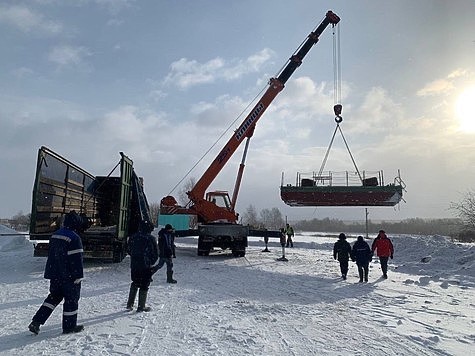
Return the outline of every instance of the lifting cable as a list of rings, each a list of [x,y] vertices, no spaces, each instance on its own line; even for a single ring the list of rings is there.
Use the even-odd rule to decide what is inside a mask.
[[[167,195],[171,195],[178,187],[191,173],[198,165],[209,153],[218,143],[223,137],[231,128],[244,113],[248,111],[249,107],[253,104],[269,85],[265,85],[261,90],[248,104],[241,112],[231,123],[220,135],[216,140],[205,152],[198,160],[188,171],[175,185]]]
[[[191,173],[198,165],[208,154],[217,144],[222,138],[231,128],[244,113],[247,112],[251,105],[256,102],[258,98],[262,96],[262,94],[271,83],[270,81],[269,81],[241,112],[228,127],[229,128],[225,129],[218,138],[198,160],[179,181],[175,185],[167,195],[171,195],[178,187]],[[287,62],[283,64],[274,77],[276,79],[288,64],[292,57],[294,57],[296,53],[300,50],[307,40],[306,37],[297,48]],[[333,24],[333,29],[335,26]],[[314,31],[317,29],[315,27]]]
[[[334,83],[334,110],[336,126],[329,145],[326,152],[321,166],[319,170],[317,178],[321,177],[329,155],[330,150],[333,144],[336,133],[339,131],[342,137],[346,147],[359,178],[362,183],[362,178],[348,144],[339,123],[343,121],[341,114],[342,110],[341,99],[341,66],[340,43],[340,29],[338,24],[337,26],[333,26],[333,61]],[[323,182],[322,178],[317,180],[316,184],[321,181]]]

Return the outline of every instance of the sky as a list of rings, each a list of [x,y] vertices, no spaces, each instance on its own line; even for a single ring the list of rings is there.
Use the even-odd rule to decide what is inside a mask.
[[[136,172],[143,177],[149,203],[157,203],[168,194],[177,195],[183,183],[200,177],[250,110],[253,102],[299,46],[321,21],[329,9],[341,18],[337,36],[340,40],[342,128],[359,170],[371,172],[383,170],[386,184],[392,183],[399,171],[406,187],[401,204],[394,207],[368,208],[369,219],[446,218],[455,216],[449,205],[461,200],[466,192],[474,188],[475,158],[475,3],[471,1],[319,1],[247,0],[230,2],[198,1],[77,0],[5,0],[0,2],[0,139],[0,218],[31,212],[31,200],[38,149],[44,145],[95,175],[107,175],[120,159],[119,151],[133,159]],[[311,208],[289,207],[280,200],[280,184],[294,184],[297,172],[318,172],[335,126],[333,111],[334,99],[333,30],[328,27],[258,123],[250,146],[236,210],[242,214],[251,204],[258,210],[277,207],[289,221],[328,217],[349,220],[364,220],[365,208]],[[354,166],[341,138],[337,136],[324,171],[354,171]],[[242,152],[241,146],[214,181],[211,189],[232,191]]]
[[[147,313],[126,312],[125,306],[130,284],[130,257],[117,264],[86,260],[77,320],[85,326],[84,332],[72,335],[61,335],[62,304],[58,306],[36,336],[31,334],[26,327],[48,293],[48,281],[43,278],[45,258],[32,256],[32,246],[25,236],[9,236],[0,238],[0,269],[10,272],[0,274],[0,302],[2,313],[0,321],[0,353],[7,355],[198,355],[371,355],[458,356],[474,354],[474,245],[455,243],[442,236],[389,235],[395,247],[394,259],[389,261],[388,279],[382,279],[379,262],[375,257],[370,265],[368,283],[359,283],[356,265],[350,261],[347,280],[341,280],[338,262],[331,257],[336,234],[296,232],[294,248],[286,249],[287,262],[276,261],[282,254],[277,240],[271,239],[268,253],[261,252],[264,246],[262,239],[252,237],[245,258],[233,258],[228,251],[219,250],[206,257],[196,256],[197,237],[177,238],[177,257],[174,261],[174,277],[179,283],[172,285],[166,283],[166,273],[162,268],[154,276],[149,290],[147,303],[153,310]],[[0,226],[0,233],[12,233],[10,229]],[[353,245],[356,236],[348,235],[348,241]]]

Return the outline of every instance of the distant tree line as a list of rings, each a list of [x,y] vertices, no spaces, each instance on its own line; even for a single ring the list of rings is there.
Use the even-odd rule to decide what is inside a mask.
[[[285,223],[284,219],[281,212],[278,208],[264,209],[258,213],[257,209],[252,205],[250,205],[241,216],[240,221],[242,224],[251,226],[255,228],[278,229],[284,227]]]
[[[365,233],[367,228],[369,234],[376,234],[381,228],[391,234],[441,235],[448,236],[463,242],[475,242],[475,194],[473,197],[473,223],[471,231],[465,219],[459,218],[432,219],[412,218],[399,221],[388,221],[374,222],[369,220],[366,226],[366,221],[352,222],[346,222],[342,220],[333,218],[329,218],[294,221],[291,223],[295,230],[304,231],[360,233]],[[278,229],[284,226],[285,222],[282,214],[278,208],[264,209],[259,212],[253,205],[250,205],[241,216],[240,222],[257,228]]]
[[[20,231],[27,231],[29,227],[30,223],[31,215],[30,213],[26,214],[24,214],[22,210],[9,219],[6,219],[7,225],[15,230]]]
[[[432,219],[412,218],[400,221],[385,221],[377,222],[368,221],[368,233],[377,233],[381,228],[393,234],[443,235],[448,236],[452,236],[460,230],[461,219]],[[309,220],[292,221],[293,228],[300,231],[334,232],[361,233],[366,232],[366,222],[346,222],[342,220],[333,218],[327,218],[319,219],[316,218]],[[271,229],[279,229],[285,225],[285,221],[282,214],[278,208],[264,209],[259,212],[253,205],[250,205],[241,216],[241,223],[249,226]]]
[[[455,234],[455,238],[461,241],[468,242],[475,242],[475,193],[473,190],[469,190],[462,199],[458,202],[451,202],[450,209],[454,211],[456,215],[461,221],[460,228]]]
[[[368,233],[375,234],[381,229],[391,234],[397,234],[440,235],[451,236],[458,230],[461,223],[459,219],[430,219],[412,218],[400,221],[385,221],[377,222],[368,221]],[[303,220],[294,223],[294,228],[298,230],[305,231],[343,232],[347,232],[362,233],[366,232],[366,222],[347,222],[337,219],[324,218],[324,219]]]

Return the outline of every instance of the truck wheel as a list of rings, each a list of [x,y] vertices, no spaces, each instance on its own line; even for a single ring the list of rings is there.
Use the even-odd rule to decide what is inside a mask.
[[[114,247],[113,252],[113,257],[112,262],[115,263],[119,263],[124,259],[125,255],[125,245],[120,244],[116,244]]]
[[[242,249],[237,250],[233,249],[232,251],[232,255],[235,257],[244,257],[245,255],[245,250],[240,250]]]
[[[122,253],[119,251],[114,251],[113,256],[113,263],[120,263],[123,259]]]

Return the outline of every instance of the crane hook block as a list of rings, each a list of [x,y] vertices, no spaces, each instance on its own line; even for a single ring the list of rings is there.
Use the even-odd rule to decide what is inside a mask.
[[[340,117],[342,112],[342,106],[341,104],[338,104],[334,105],[334,112],[337,117]]]
[[[341,115],[342,110],[342,106],[341,104],[337,104],[335,105],[334,106],[335,120],[337,124],[341,123],[343,120],[342,116]]]

